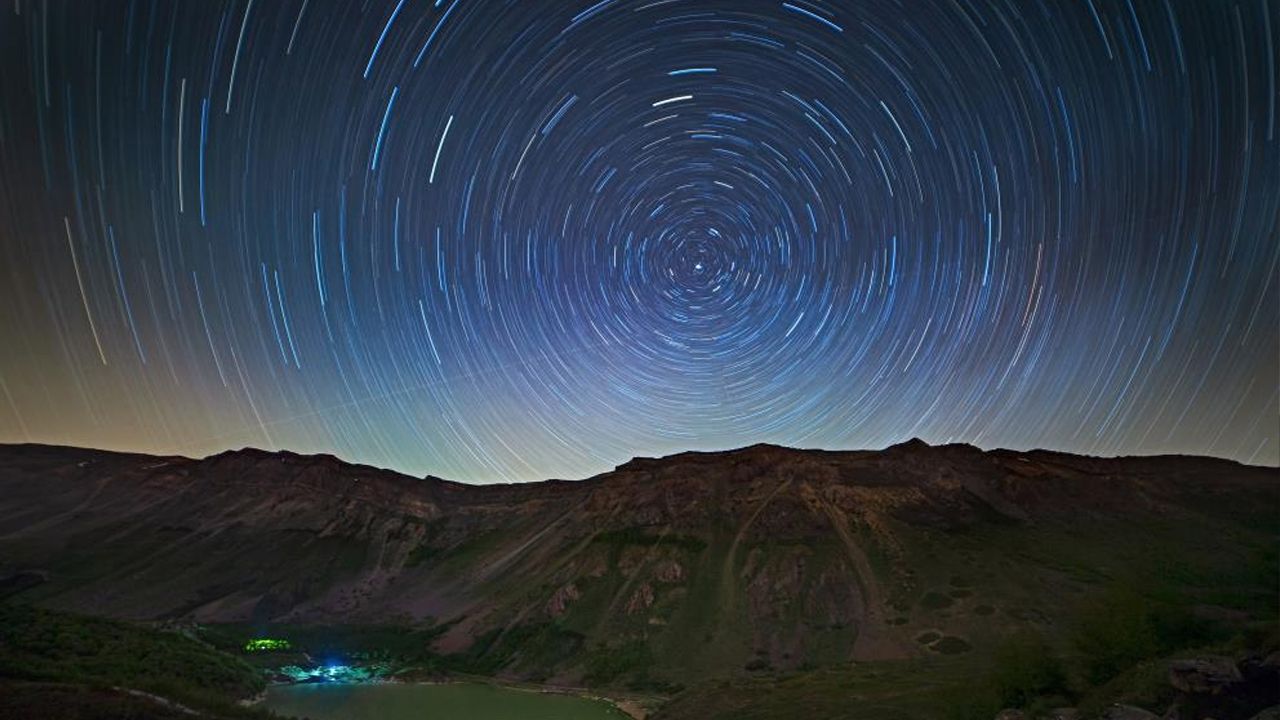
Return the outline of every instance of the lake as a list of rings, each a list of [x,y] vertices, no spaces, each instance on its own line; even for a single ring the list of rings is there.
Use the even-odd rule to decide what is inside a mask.
[[[482,684],[441,684],[437,685],[388,683],[360,684],[320,683],[269,687],[263,706],[282,715],[309,718],[313,720],[439,720],[463,718],[470,720],[625,720],[626,716],[606,702],[565,695],[529,692]]]

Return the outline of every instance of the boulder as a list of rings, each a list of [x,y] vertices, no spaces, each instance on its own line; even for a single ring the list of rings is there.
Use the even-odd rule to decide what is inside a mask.
[[[1241,682],[1243,678],[1232,658],[1220,656],[1204,656],[1190,659],[1176,660],[1170,663],[1170,682],[1173,687],[1185,693],[1207,695],[1218,695],[1231,686]]]
[[[1265,678],[1273,682],[1280,682],[1280,651],[1275,651],[1266,656],[1252,655],[1243,658],[1237,665],[1242,676],[1246,682],[1261,678]]]
[[[1101,720],[1161,720],[1160,716],[1146,710],[1132,706],[1119,704],[1115,704],[1106,709],[1101,716]]]
[[[1063,707],[1065,708],[1056,708],[1049,711],[1044,717],[1048,720],[1080,720],[1081,716],[1080,712],[1075,708]]]
[[[1025,714],[1022,710],[1009,708],[1002,710],[995,716],[995,720],[1027,720]]]
[[[1280,720],[1280,704],[1272,707],[1264,709],[1252,717],[1251,720]]]

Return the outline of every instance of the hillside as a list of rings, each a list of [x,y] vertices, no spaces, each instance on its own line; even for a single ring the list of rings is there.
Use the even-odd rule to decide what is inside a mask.
[[[261,692],[265,684],[259,672],[241,660],[222,653],[186,635],[116,621],[65,614],[23,606],[0,604],[0,718],[24,718],[173,720],[195,716],[211,718],[271,718],[268,713],[239,706],[238,701]]]
[[[1020,627],[1055,636],[1082,604],[1108,587],[1171,574],[1205,611],[1259,617],[1275,611],[1278,471],[1207,458],[1163,457],[1100,459],[1049,452],[984,451],[965,445],[932,446],[913,441],[879,451],[827,452],[766,446],[634,460],[585,481],[479,486],[416,478],[318,456],[243,450],[197,460],[31,445],[0,447],[0,596],[59,610],[132,620],[177,619],[265,628],[312,625],[393,625],[423,629],[430,652],[453,656],[469,671],[514,678],[671,691],[713,677],[828,667],[864,660],[916,660],[983,652]]]

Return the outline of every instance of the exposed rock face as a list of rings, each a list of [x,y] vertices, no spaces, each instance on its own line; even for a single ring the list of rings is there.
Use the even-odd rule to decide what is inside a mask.
[[[990,622],[977,607],[998,608],[1015,623],[1051,616],[1086,585],[1026,558],[1016,538],[1007,549],[971,541],[982,530],[1077,533],[1081,521],[1103,531],[1148,522],[1170,527],[1183,517],[1231,528],[1214,536],[1226,544],[1266,526],[1280,498],[1277,471],[1206,458],[1167,457],[1101,459],[1046,452],[983,451],[967,445],[930,446],[917,440],[880,451],[824,452],[760,445],[733,451],[635,459],[587,481],[474,486],[406,476],[328,457],[241,450],[197,460],[32,445],[0,446],[0,591],[50,607],[124,618],[225,622],[378,623],[387,621],[448,624],[436,649],[452,653],[521,626],[542,628],[554,656],[512,660],[505,672],[573,668],[584,650],[621,642],[644,643],[681,682],[759,660],[777,669],[926,654],[913,638],[929,627],[950,636],[971,637],[965,624]],[[922,577],[925,568],[963,565],[983,581],[935,608],[921,603],[924,594],[948,589],[949,575]],[[1021,586],[1029,576],[1046,592],[1033,598],[983,596],[994,588]]]
[[[572,583],[557,590],[548,601],[546,606],[546,610],[549,616],[558,617],[564,614],[570,602],[580,599],[580,593],[576,585]]]
[[[652,586],[646,582],[641,585],[631,597],[626,606],[626,614],[633,615],[643,612],[651,607],[654,602],[654,592]]]
[[[1240,682],[1244,679],[1232,658],[1217,656],[1206,656],[1197,658],[1177,660],[1170,663],[1170,682],[1173,687],[1184,693],[1218,695],[1226,691],[1232,686]]]
[[[660,582],[671,584],[683,582],[685,578],[685,571],[683,567],[679,562],[673,561],[669,561],[660,565],[655,572],[655,579]]]

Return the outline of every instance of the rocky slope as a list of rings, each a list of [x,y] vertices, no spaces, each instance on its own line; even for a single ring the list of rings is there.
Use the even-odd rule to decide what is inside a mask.
[[[184,618],[205,622],[434,625],[436,651],[469,654],[478,667],[503,675],[562,681],[640,679],[659,685],[729,672],[966,652],[1021,623],[1052,629],[1057,619],[1096,589],[1159,558],[1257,594],[1256,554],[1277,543],[1278,471],[1207,458],[1163,457],[1101,459],[1046,452],[990,451],[912,441],[880,451],[824,452],[759,445],[734,451],[636,459],[587,481],[478,486],[415,478],[322,456],[242,450],[196,460],[33,445],[0,446],[0,594],[59,609],[130,619]]]

